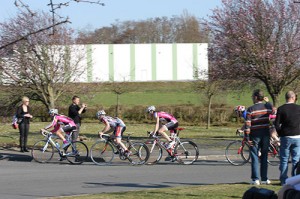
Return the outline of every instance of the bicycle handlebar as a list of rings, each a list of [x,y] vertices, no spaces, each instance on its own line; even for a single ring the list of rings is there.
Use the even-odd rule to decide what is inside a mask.
[[[109,134],[102,134],[102,135],[100,135],[100,137],[101,139],[105,139],[104,137],[109,138],[110,136]],[[103,137],[103,136],[105,136]]]
[[[45,137],[48,135],[52,135],[52,132],[48,131],[44,129],[42,131],[41,129],[41,134]]]

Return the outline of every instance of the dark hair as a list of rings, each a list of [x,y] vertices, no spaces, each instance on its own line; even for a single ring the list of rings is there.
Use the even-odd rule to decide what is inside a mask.
[[[78,98],[80,98],[80,97],[75,95],[75,96],[72,97],[72,101]]]
[[[258,102],[259,101],[263,101],[264,99],[264,95],[263,91],[259,90],[261,89],[256,89],[255,91],[254,89],[253,96],[257,97]]]

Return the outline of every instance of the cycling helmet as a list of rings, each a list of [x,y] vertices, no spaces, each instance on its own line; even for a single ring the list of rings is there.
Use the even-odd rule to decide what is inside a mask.
[[[149,106],[146,110],[147,113],[151,113],[149,112],[154,111],[157,109],[153,106]]]
[[[234,110],[236,113],[243,112],[245,111],[245,106],[239,105],[235,107]]]
[[[99,110],[96,114],[97,119],[98,118],[102,115],[106,115],[105,111],[103,110]]]
[[[49,112],[50,115],[54,114],[58,114],[58,109],[50,109]]]

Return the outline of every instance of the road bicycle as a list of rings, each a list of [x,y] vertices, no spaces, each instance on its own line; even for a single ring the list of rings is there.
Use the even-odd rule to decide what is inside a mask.
[[[55,152],[59,153],[60,159],[61,161],[65,159],[71,163],[72,164],[81,164],[88,159],[88,148],[85,143],[84,143],[80,141],[72,141],[72,135],[74,131],[70,132],[71,133],[66,133],[66,140],[70,142],[70,144],[64,148],[60,148],[60,145],[58,141],[59,139],[57,136],[50,132],[45,130],[40,131],[45,138],[44,140],[37,141],[33,146],[32,151],[31,149],[31,154],[34,160],[40,163],[45,163],[50,161],[53,157]]]
[[[118,155],[121,160],[127,160],[132,163],[130,164],[137,165],[142,165],[146,163],[149,157],[149,150],[147,146],[143,143],[141,142],[133,142],[130,138],[131,133],[127,135],[129,136],[126,139],[125,144],[129,151],[130,151],[129,155],[125,154],[125,152],[123,148],[116,143],[115,143],[113,139],[110,135],[106,134],[103,134],[100,140],[97,140],[92,146],[90,150],[91,158],[94,163],[101,166],[103,165],[107,165],[111,163],[116,155]]]
[[[232,164],[232,165],[239,166],[243,165],[249,162],[250,160],[250,147],[247,141],[242,132],[237,131],[237,133],[235,133],[244,139],[240,140],[237,140],[232,142],[228,144],[225,150],[225,156],[228,162]],[[278,143],[270,139],[270,144],[268,152],[268,163],[273,166],[275,166],[279,165],[279,160],[280,156]],[[260,156],[260,151],[259,153],[259,158]]]
[[[176,130],[177,132],[171,137],[170,138],[175,141],[175,145],[169,149],[168,149],[166,145],[162,140],[161,142],[160,138],[161,137],[156,134],[151,134],[150,132],[146,132],[153,138],[153,140],[149,140],[145,142],[148,147],[150,151],[150,157],[147,163],[148,164],[154,164],[158,163],[161,159],[163,155],[163,148],[168,154],[168,158],[173,162],[177,161],[179,163],[189,165],[187,164],[192,164],[198,159],[199,153],[198,147],[194,142],[190,141],[184,141],[182,142],[179,137],[180,130],[181,131],[185,129],[183,128],[177,128]]]

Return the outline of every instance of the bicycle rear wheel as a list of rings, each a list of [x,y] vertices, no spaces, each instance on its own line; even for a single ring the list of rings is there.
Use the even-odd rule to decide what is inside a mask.
[[[232,164],[232,165],[239,166],[243,165],[249,161],[250,157],[250,153],[248,145],[245,144],[243,147],[242,142],[242,141],[237,140],[239,141],[234,141],[230,143],[229,144],[226,148],[225,151],[225,156],[228,162]]]
[[[32,151],[31,149],[31,154],[33,158],[36,162],[43,163],[45,163],[51,160],[54,154],[54,148],[51,143],[49,143],[45,140],[41,140],[37,142],[33,145]]]
[[[147,145],[147,146],[149,150],[150,155],[149,156],[149,160],[148,158],[147,164],[155,164],[159,162],[161,160],[163,152],[162,148],[156,143],[155,145],[154,142],[155,141],[148,141],[144,143]]]
[[[150,155],[148,147],[147,148],[146,144],[139,142],[134,142],[136,143],[132,143],[128,148],[128,149],[130,152],[130,157],[129,155],[128,159],[133,165],[142,165],[146,163],[149,158],[149,154]]]
[[[86,161],[87,161],[88,157],[88,150],[87,145],[80,141],[74,141],[67,147],[65,151],[67,160],[72,164],[81,164]]]
[[[97,165],[106,165],[111,163],[114,157],[114,149],[111,143],[108,142],[104,140],[98,140],[100,141],[96,141],[92,146],[90,150],[90,153],[92,161]]]
[[[188,141],[179,143],[175,146],[174,152],[176,159],[177,157],[177,162],[188,165],[188,164],[192,164],[198,159],[199,153],[198,147],[194,142],[190,141]]]

